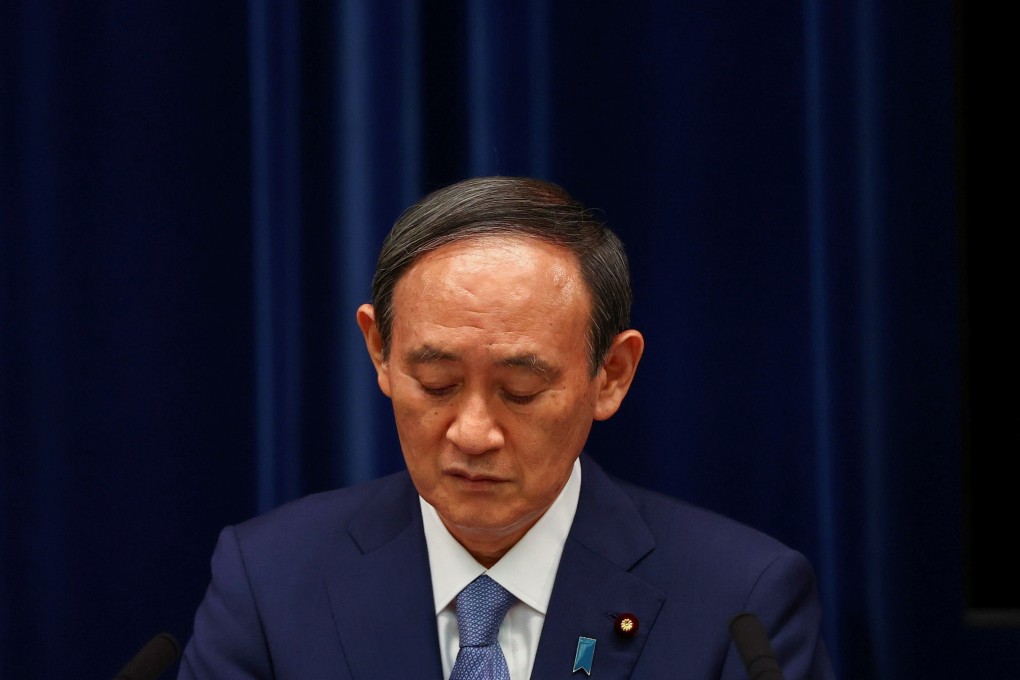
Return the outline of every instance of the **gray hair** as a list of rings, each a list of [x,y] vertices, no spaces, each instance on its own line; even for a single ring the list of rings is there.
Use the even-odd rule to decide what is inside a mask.
[[[450,243],[495,235],[516,235],[532,237],[564,247],[576,255],[582,276],[592,300],[588,338],[589,366],[592,377],[598,372],[615,336],[628,328],[632,296],[629,269],[623,243],[593,213],[557,185],[535,179],[515,177],[488,177],[469,179],[435,191],[408,208],[397,220],[383,243],[372,283],[372,300],[383,345],[384,357],[388,356],[394,312],[392,303],[396,284],[406,271],[422,256]]]

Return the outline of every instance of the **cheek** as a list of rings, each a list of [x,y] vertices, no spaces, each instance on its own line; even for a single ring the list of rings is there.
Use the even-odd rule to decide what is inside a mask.
[[[559,404],[556,410],[551,409],[540,416],[533,416],[518,432],[528,432],[518,441],[526,459],[524,467],[534,471],[571,466],[574,459],[584,445],[591,427],[591,407],[582,400],[568,404]]]
[[[590,389],[580,389],[579,385],[576,391],[567,390],[562,393],[549,411],[540,429],[559,442],[573,442],[580,437],[585,436],[590,429],[593,418],[594,404],[594,395]]]
[[[406,456],[421,458],[434,453],[433,449],[445,431],[442,420],[442,414],[431,405],[422,403],[418,400],[394,400],[393,404],[394,416],[400,442]]]

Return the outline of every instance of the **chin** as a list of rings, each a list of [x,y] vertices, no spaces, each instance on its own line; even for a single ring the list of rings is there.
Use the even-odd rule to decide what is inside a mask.
[[[437,505],[437,511],[444,520],[459,531],[483,534],[491,534],[495,535],[512,532],[514,527],[517,523],[510,518],[498,516],[487,512],[476,504],[468,502],[455,502],[445,507],[450,511],[445,512]]]

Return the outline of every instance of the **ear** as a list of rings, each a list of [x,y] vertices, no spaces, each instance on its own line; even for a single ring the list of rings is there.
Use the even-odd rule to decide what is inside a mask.
[[[377,381],[380,389],[387,397],[391,397],[389,374],[389,364],[384,360],[383,343],[377,324],[374,307],[369,304],[362,304],[357,311],[357,321],[365,339],[366,347],[377,372]]]
[[[644,348],[643,336],[637,330],[629,329],[617,335],[612,344],[596,379],[602,382],[596,397],[594,412],[594,420],[606,420],[616,413],[628,391],[633,379]]]

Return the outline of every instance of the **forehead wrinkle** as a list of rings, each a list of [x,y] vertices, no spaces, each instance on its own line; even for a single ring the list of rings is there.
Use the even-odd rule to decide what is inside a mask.
[[[444,290],[470,298],[461,304],[471,304],[480,299],[480,287],[483,291],[492,283],[473,281],[474,285],[452,285],[451,277],[483,273],[503,264],[512,265],[523,279],[500,282],[503,300],[523,300],[534,296],[535,291],[526,286],[522,288],[521,283],[530,283],[532,274],[527,273],[535,268],[537,255],[529,249],[535,242],[561,251],[568,261],[542,267],[551,280],[550,287],[558,291],[564,300],[579,294],[588,302],[589,295],[580,272],[576,255],[564,247],[524,235],[497,235],[464,238],[425,254],[409,268],[408,273],[416,272],[419,278],[417,296],[428,296]],[[440,264],[441,271],[434,271],[427,263]],[[406,280],[406,275],[398,281],[398,286]]]

